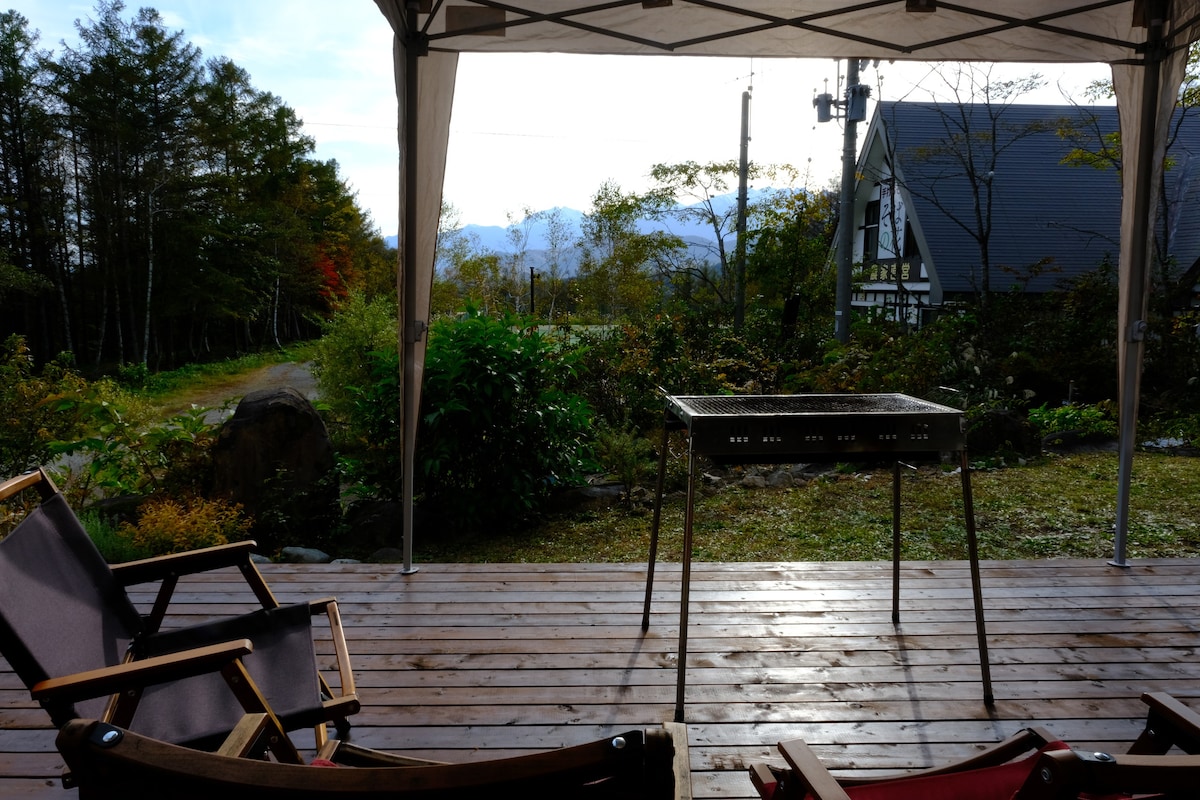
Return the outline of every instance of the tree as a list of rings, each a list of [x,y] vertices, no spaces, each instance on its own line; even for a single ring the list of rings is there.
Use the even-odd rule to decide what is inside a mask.
[[[1165,289],[1159,295],[1168,310],[1185,308],[1190,304],[1195,285],[1200,281],[1200,259],[1191,264],[1177,264],[1173,257],[1178,214],[1189,179],[1184,177],[1175,182],[1175,194],[1170,196],[1167,181],[1161,181],[1156,223],[1154,227],[1154,259],[1159,271],[1158,282]],[[1096,123],[1096,115],[1084,113],[1082,122],[1062,125],[1059,135],[1076,145],[1064,163],[1100,169],[1115,169],[1118,181],[1123,159],[1120,131],[1104,132]],[[1189,51],[1184,77],[1176,103],[1176,111],[1168,138],[1165,171],[1178,167],[1190,171],[1190,154],[1181,165],[1171,152],[1182,127],[1200,106],[1200,45],[1193,45]],[[1111,79],[1093,81],[1084,95],[1089,100],[1111,99],[1115,93]]]
[[[67,186],[58,155],[57,134],[53,121],[47,54],[37,51],[37,34],[29,32],[27,20],[15,12],[0,13],[0,221],[0,304],[8,301],[27,330],[38,330],[39,356],[43,360],[72,347],[70,310],[65,301],[67,293],[66,251],[61,208]],[[50,302],[50,288],[59,302]]]
[[[547,249],[545,262],[546,274],[541,276],[541,293],[548,303],[546,319],[553,323],[561,307],[568,296],[567,289],[568,283],[566,270],[569,249],[576,236],[575,228],[566,217],[561,207],[542,212],[546,228]]]
[[[910,194],[928,201],[976,242],[979,262],[973,271],[976,293],[982,307],[986,308],[991,291],[992,273],[990,238],[992,234],[994,182],[1007,152],[1022,139],[1052,129],[1048,121],[1013,126],[1004,119],[1007,109],[1021,97],[1045,83],[1036,72],[1020,79],[998,81],[993,79],[991,66],[965,63],[933,70],[947,93],[947,99],[935,99],[934,104],[941,123],[942,138],[932,143],[905,147],[905,132],[889,125],[890,162],[895,163],[895,153],[904,148],[908,160],[923,162],[922,178],[907,180],[903,186]],[[965,185],[968,196],[967,210],[957,201]]]
[[[541,220],[542,214],[526,206],[518,215],[507,213],[508,225],[504,234],[510,249],[503,257],[503,280],[512,310],[517,313],[522,313],[524,302],[531,297],[532,286],[534,282],[528,262],[528,248],[534,226]]]
[[[807,307],[806,319],[827,321],[834,305],[835,274],[829,269],[828,254],[832,246],[836,222],[837,195],[833,192],[781,191],[772,194],[769,202],[765,201],[756,206],[754,218],[757,235],[747,263],[748,279],[753,293],[763,305],[778,312],[779,338],[785,341],[794,336],[803,309]]]
[[[583,218],[580,243],[581,261],[578,280],[580,303],[599,319],[609,321],[646,312],[661,295],[659,288],[671,273],[685,245],[678,237],[659,231],[644,233],[638,230],[638,221],[658,212],[662,202],[661,194],[640,195],[624,193],[616,183],[605,182],[592,198],[592,212]]]
[[[338,173],[337,163],[313,160],[314,145],[295,113],[276,96],[253,87],[246,72],[222,57],[202,64],[199,50],[148,8],[127,17],[123,3],[100,0],[92,17],[76,24],[79,40],[56,57],[36,48],[37,37],[18,14],[0,14],[0,265],[0,333],[20,333],[41,362],[66,349],[97,364],[136,362],[145,365],[282,343],[282,339],[316,335],[315,320],[325,316],[355,287],[393,293],[394,258]]]
[[[707,259],[689,261],[679,272],[710,289],[723,307],[732,305],[735,286],[734,266],[730,261],[729,240],[736,234],[737,206],[733,204],[720,208],[717,199],[728,194],[739,182],[739,162],[735,160],[702,164],[692,161],[671,165],[659,163],[653,166],[650,175],[656,184],[651,194],[655,202],[649,205],[650,211],[660,219],[673,219],[687,223],[698,223],[710,227],[714,237],[707,249],[716,262],[716,271],[712,269]],[[785,166],[765,166],[749,163],[748,180],[795,178],[795,169]]]

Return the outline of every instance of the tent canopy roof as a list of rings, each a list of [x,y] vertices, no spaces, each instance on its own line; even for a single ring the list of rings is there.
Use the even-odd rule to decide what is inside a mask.
[[[504,4],[485,0],[422,0],[418,34],[431,49],[458,52],[550,52],[608,54],[673,54],[770,57],[845,57],[848,52],[860,58],[1024,62],[1127,62],[1137,60],[1146,37],[1140,0],[1010,0],[999,4],[991,0],[869,0],[849,5],[838,0],[741,0],[737,3],[694,0],[627,0],[580,2],[561,0],[513,0]],[[1184,48],[1195,36],[1197,18],[1185,15],[1195,4],[1175,2],[1176,17],[1167,30],[1167,49]],[[376,0],[394,23],[403,19],[403,0]]]
[[[395,33],[401,186],[401,256],[398,268],[399,321],[403,339],[404,515],[406,572],[411,566],[414,443],[424,355],[424,341],[457,58],[459,52],[553,52],[597,54],[906,59],[932,61],[1051,62],[1105,62],[1112,65],[1124,151],[1131,156],[1123,169],[1120,308],[1121,448],[1114,563],[1124,565],[1124,545],[1148,284],[1149,231],[1170,118],[1182,78],[1188,44],[1200,37],[1200,0],[915,0],[864,0],[848,5],[835,0],[587,0],[375,0]]]

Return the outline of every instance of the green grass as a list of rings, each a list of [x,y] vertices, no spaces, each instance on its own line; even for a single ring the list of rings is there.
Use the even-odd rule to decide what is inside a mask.
[[[693,558],[706,561],[803,561],[891,559],[891,469],[821,476],[801,487],[781,489],[745,489],[735,485],[704,493],[695,504]],[[1113,452],[1044,457],[1022,466],[972,471],[972,487],[982,559],[1112,558],[1118,458]],[[648,507],[628,512],[617,506],[551,516],[517,533],[448,541],[418,530],[414,549],[419,560],[451,562],[639,562],[647,558],[652,514]],[[1135,458],[1131,494],[1128,554],[1130,558],[1200,556],[1200,459],[1140,452]],[[901,515],[904,559],[963,559],[966,555],[960,474],[933,467],[903,473]],[[678,561],[682,550],[683,497],[678,493],[669,496],[664,506],[660,538],[660,560]]]
[[[97,512],[88,510],[79,514],[79,519],[103,557],[110,563],[121,563],[146,558],[152,554],[135,545],[130,538],[121,533],[117,526]]]
[[[240,357],[211,362],[189,364],[174,370],[160,372],[147,376],[145,385],[136,390],[139,397],[157,405],[170,406],[182,397],[204,393],[238,379],[259,368],[278,363],[307,361],[311,359],[314,343],[297,343],[280,350],[247,354]]]

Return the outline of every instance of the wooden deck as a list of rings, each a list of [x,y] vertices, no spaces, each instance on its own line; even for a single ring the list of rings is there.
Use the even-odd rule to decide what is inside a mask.
[[[1200,615],[1200,560],[1154,560],[1121,570],[1097,561],[984,562],[983,582],[996,705],[982,705],[968,573],[964,562],[905,562],[902,575],[903,608],[900,626],[890,623],[890,563],[696,563],[693,571],[686,715],[696,798],[753,798],[745,763],[774,756],[775,741],[802,736],[835,768],[863,770],[916,768],[970,753],[1036,720],[1069,742],[1119,750],[1137,732],[1143,690],[1164,690],[1200,706]],[[674,711],[679,565],[659,565],[651,629],[641,631],[644,565],[459,565],[431,564],[406,577],[397,566],[265,566],[268,579],[283,602],[327,595],[339,597],[365,708],[355,720],[354,741],[369,746],[460,762],[569,744],[670,719]],[[43,714],[0,660],[0,797],[71,797],[57,784],[61,764]],[[181,619],[250,609],[251,605],[235,574],[215,574],[189,581],[178,594]]]

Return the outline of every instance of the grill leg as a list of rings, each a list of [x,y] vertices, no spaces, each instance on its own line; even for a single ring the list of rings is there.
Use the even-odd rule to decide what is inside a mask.
[[[659,458],[652,526],[642,624],[642,630],[648,630],[649,626],[652,593],[658,546],[662,504],[664,489],[669,429],[669,425],[664,422]]]
[[[961,470],[965,521],[967,530],[968,550],[981,673],[985,705],[994,706],[994,696],[992,688],[984,615],[976,529],[971,486],[969,462],[966,449],[960,451],[961,459]]]
[[[901,471],[901,465],[898,460],[893,467],[893,531],[893,591],[892,618],[893,624],[898,624],[900,620],[899,606],[900,600],[900,569],[901,547],[900,511]]]
[[[696,460],[689,435],[688,483],[684,525],[684,536],[682,558],[680,621],[677,670],[676,705],[674,722],[684,722],[684,711],[688,633],[688,620],[693,533],[693,520],[696,474]]]

